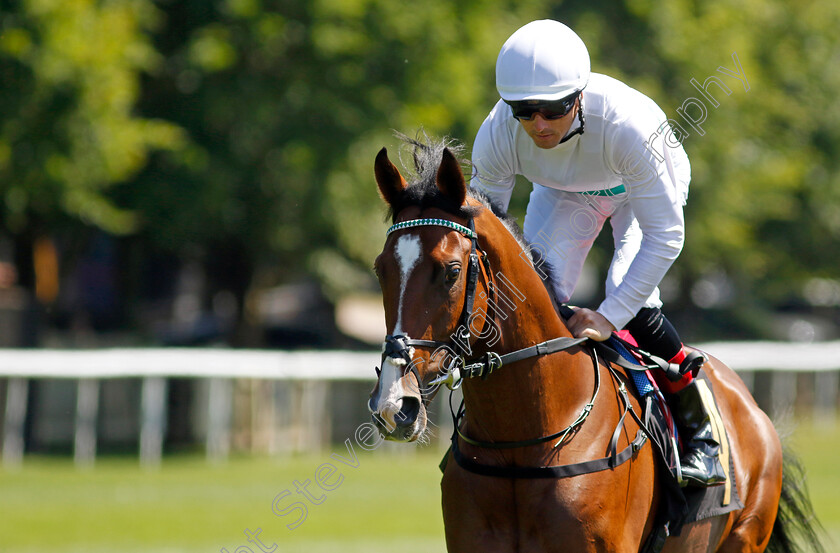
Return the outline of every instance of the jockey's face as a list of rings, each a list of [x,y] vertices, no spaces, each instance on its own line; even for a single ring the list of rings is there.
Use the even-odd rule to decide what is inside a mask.
[[[564,116],[558,119],[551,120],[547,119],[540,113],[535,113],[530,120],[520,119],[520,123],[525,131],[534,142],[537,147],[544,149],[550,149],[557,146],[570,129],[577,115],[577,111],[579,108],[579,98],[575,103],[574,107]]]

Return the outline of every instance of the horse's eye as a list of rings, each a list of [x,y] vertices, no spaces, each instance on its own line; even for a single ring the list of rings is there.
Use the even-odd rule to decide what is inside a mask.
[[[460,275],[461,269],[460,265],[449,265],[446,269],[445,276],[446,284],[450,285],[454,284],[458,279]]]

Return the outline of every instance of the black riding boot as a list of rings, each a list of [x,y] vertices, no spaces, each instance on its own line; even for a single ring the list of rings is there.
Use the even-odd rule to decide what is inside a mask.
[[[683,389],[673,396],[674,414],[684,438],[684,452],[680,460],[683,479],[682,485],[711,486],[722,484],[726,479],[723,467],[718,457],[720,445],[713,435],[710,416],[707,411],[701,397],[695,380]]]

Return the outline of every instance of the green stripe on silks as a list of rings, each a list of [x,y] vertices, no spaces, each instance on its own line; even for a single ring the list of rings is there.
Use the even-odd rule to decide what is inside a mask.
[[[578,193],[590,196],[614,196],[625,193],[626,189],[624,184],[620,185],[610,189],[606,189],[590,191],[584,191]]]

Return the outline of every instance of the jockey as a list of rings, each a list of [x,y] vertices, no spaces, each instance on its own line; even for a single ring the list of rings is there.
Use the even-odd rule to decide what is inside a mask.
[[[496,85],[501,97],[481,126],[475,140],[472,158],[474,173],[472,185],[507,210],[517,174],[534,183],[524,221],[524,235],[552,269],[554,291],[560,303],[570,300],[586,256],[606,220],[610,219],[615,249],[607,277],[605,299],[595,311],[580,307],[566,323],[574,336],[606,341],[615,329],[627,328],[642,349],[678,365],[683,378],[675,383],[662,379],[664,390],[673,395],[672,407],[687,440],[681,462],[684,482],[702,486],[721,484],[726,478],[718,457],[719,444],[712,436],[710,417],[693,380],[706,359],[701,352],[684,347],[676,330],[662,313],[658,285],[682,249],[684,240],[684,210],[690,177],[690,163],[664,112],[648,97],[617,80],[590,71],[590,59],[584,42],[564,24],[551,20],[534,21],[517,30],[502,46],[496,65]]]

